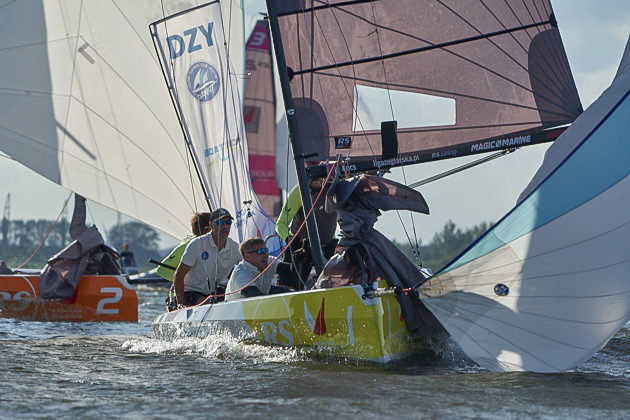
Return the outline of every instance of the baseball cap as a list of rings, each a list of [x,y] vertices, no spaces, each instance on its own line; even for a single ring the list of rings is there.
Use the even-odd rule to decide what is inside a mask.
[[[222,219],[227,217],[228,218],[233,220],[233,218],[229,212],[229,211],[223,208],[219,208],[212,212],[210,217],[212,222],[215,222]]]

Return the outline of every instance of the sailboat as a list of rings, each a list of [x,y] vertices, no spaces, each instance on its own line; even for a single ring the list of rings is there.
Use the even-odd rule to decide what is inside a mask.
[[[258,20],[255,25],[246,44],[246,68],[248,76],[246,80],[244,100],[244,118],[249,154],[249,169],[253,188],[262,205],[265,212],[274,218],[279,215],[282,203],[281,193],[276,176],[277,167],[276,160],[276,126],[275,117],[276,107],[272,68],[271,43],[268,26],[265,20]]]
[[[390,260],[388,275],[370,283],[251,298],[188,308],[160,315],[154,322],[154,335],[165,339],[223,331],[277,345],[322,347],[338,356],[385,363],[409,354],[447,334],[478,364],[492,370],[558,371],[573,368],[601,348],[630,319],[629,263],[622,240],[628,236],[628,163],[622,160],[627,146],[628,51],[613,85],[583,114],[549,1],[500,2],[495,4],[404,0],[268,2],[269,19],[299,181],[303,186],[308,176],[331,175],[340,186],[330,204],[345,212],[352,206],[357,192],[402,193],[406,201],[382,200],[379,206],[429,211],[420,193],[382,177],[389,168],[557,140],[538,173],[514,209],[456,259],[432,276],[400,260]],[[190,206],[176,217],[174,209],[187,197],[223,204],[228,197],[223,188],[207,188],[207,175],[194,187],[195,172],[223,165],[241,176],[248,167],[232,164],[247,154],[242,115],[233,104],[238,104],[238,71],[230,69],[230,29],[224,8],[233,2],[212,2],[201,6],[166,1],[164,10],[147,2],[133,2],[124,13],[91,3],[75,15],[98,13],[108,26],[122,15],[139,27],[150,25],[157,61],[142,30],[114,33],[109,44],[81,34],[69,48],[79,75],[92,75],[88,57],[99,65],[108,52],[132,69],[121,78],[117,67],[102,66],[97,82],[106,74],[112,77],[106,85],[70,79],[78,96],[69,96],[82,115],[57,120],[38,114],[53,132],[60,132],[73,148],[75,139],[134,139],[129,150],[137,158],[119,162],[108,156],[119,175],[97,185],[107,193],[117,184],[124,186],[108,202],[120,202],[136,216],[158,226],[159,215],[179,226],[178,237],[195,206]],[[206,131],[191,135],[194,123],[212,123],[223,146],[196,147],[204,153],[191,159],[176,146],[182,124],[188,147],[199,138],[209,141]],[[104,86],[121,88],[124,93],[95,113],[84,93],[96,88],[102,98],[112,99]],[[221,84],[192,90],[187,84],[201,72]],[[33,102],[45,100],[15,82],[15,90],[2,92]],[[173,160],[196,162],[174,183]],[[367,225],[370,236],[363,242],[393,252]],[[334,167],[305,168],[306,161],[337,161]],[[317,224],[309,216],[307,229],[316,250]],[[246,190],[248,182],[239,177],[232,190]],[[252,223],[245,235],[261,233],[260,224]],[[312,208],[311,196],[303,195],[304,209]],[[143,169],[129,177],[129,165]],[[25,45],[40,45],[24,34]],[[20,137],[35,138],[22,128]],[[47,19],[52,12],[39,5]],[[315,260],[320,272],[325,260]],[[127,41],[136,44],[116,50]]]
[[[227,330],[241,337],[248,333],[267,343],[284,345],[322,346],[341,356],[384,362],[404,356],[439,335],[440,326],[478,364],[492,370],[562,371],[574,367],[600,349],[630,318],[628,263],[621,240],[628,234],[628,164],[614,156],[620,148],[626,148],[628,79],[627,56],[613,85],[587,112],[583,113],[549,2],[506,2],[492,6],[437,2],[385,1],[271,2],[267,4],[299,179],[305,180],[304,160],[338,160],[345,175],[529,145],[558,139],[538,173],[515,208],[468,249],[435,275],[425,278],[420,269],[391,289],[392,278],[381,279],[380,287],[356,285],[255,298],[190,308],[162,315],[154,322],[155,335],[165,338]],[[401,186],[365,176],[350,181],[349,197],[358,188],[368,192],[400,190],[409,198],[414,194]],[[612,173],[600,177],[595,165],[586,162],[603,141],[601,162],[614,162]],[[418,328],[423,339],[412,341],[411,317],[429,328]],[[309,225],[309,235],[315,244],[317,227]],[[604,219],[595,216],[612,207],[620,211],[608,211]],[[302,202],[309,208],[311,198],[305,195]],[[420,197],[414,198],[420,212]]]

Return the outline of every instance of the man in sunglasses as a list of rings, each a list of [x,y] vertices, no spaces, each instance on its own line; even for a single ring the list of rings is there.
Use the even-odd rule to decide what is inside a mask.
[[[275,257],[269,255],[269,251],[263,239],[259,238],[251,238],[244,241],[240,246],[240,252],[243,259],[235,268],[229,280],[226,291],[226,301],[235,300],[240,298],[272,294],[290,292],[288,288],[274,285],[274,278],[279,264],[283,264]]]
[[[228,237],[233,219],[229,211],[223,208],[218,208],[210,214],[210,232],[201,236],[192,239],[186,247],[174,276],[175,291],[178,305],[191,306],[201,303],[211,294],[225,290],[230,272],[241,259],[238,243]]]

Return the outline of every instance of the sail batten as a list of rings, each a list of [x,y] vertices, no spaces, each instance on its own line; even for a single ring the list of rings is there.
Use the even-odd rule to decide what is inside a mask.
[[[515,28],[507,28],[503,30],[487,34],[481,34],[477,36],[445,42],[440,44],[431,45],[409,50],[396,52],[385,55],[364,58],[357,60],[321,66],[294,71],[290,74],[295,75],[301,75],[307,73],[321,72],[330,69],[339,69],[345,67],[378,61],[386,60],[390,59],[437,49],[441,49],[482,39],[488,39],[497,36],[511,33],[517,31],[524,30],[542,25],[550,24],[550,21],[535,23]]]

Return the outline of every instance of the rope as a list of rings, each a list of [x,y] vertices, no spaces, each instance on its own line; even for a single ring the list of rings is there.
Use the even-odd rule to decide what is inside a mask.
[[[57,218],[52,225],[47,233],[33,253],[29,256],[27,260],[25,261],[19,266],[16,268],[19,269],[26,265],[34,257],[41,248],[52,232],[54,228],[57,224],[63,213],[67,205],[69,200],[73,193],[71,192],[64,204]]]
[[[399,211],[397,211],[400,220],[408,240],[417,263],[422,268],[422,261],[420,251],[420,246],[418,242],[418,236],[416,230],[413,214],[411,211],[409,213],[412,224],[414,238],[415,244],[411,242],[411,238],[410,238]],[[407,183],[405,171],[405,167],[401,167],[404,182],[405,186]]]

